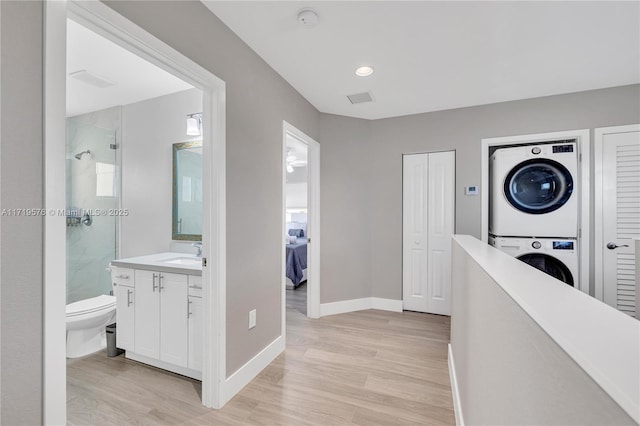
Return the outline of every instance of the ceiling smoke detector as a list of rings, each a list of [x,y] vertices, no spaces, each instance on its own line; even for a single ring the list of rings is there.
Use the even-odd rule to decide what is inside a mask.
[[[298,13],[297,20],[306,28],[311,28],[315,27],[318,23],[319,18],[317,13],[313,9],[309,8],[302,8]]]

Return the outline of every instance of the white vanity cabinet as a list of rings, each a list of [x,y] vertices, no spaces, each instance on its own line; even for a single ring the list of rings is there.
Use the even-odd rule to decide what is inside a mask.
[[[153,358],[183,367],[187,367],[188,361],[188,341],[187,280],[187,275],[141,270],[135,270],[135,337],[136,335],[135,350],[137,354]]]
[[[189,276],[189,286],[188,307],[189,311],[188,315],[189,319],[188,354],[188,368],[193,369],[198,371],[202,371],[203,346],[204,334],[203,326],[204,322],[204,309],[202,299],[202,281],[200,276]]]
[[[169,270],[180,271],[180,268],[162,268],[154,269],[155,265],[131,262],[128,258],[112,262],[112,279],[117,308],[117,347],[126,350],[125,357],[200,380],[202,375],[203,329],[202,276],[185,273],[165,272]],[[127,264],[131,264],[132,268],[123,268]]]
[[[135,299],[134,276],[134,270],[126,268],[114,268],[112,270],[112,280],[114,296],[116,297],[116,321],[117,325],[116,342],[116,347],[126,350],[134,350],[134,303]]]

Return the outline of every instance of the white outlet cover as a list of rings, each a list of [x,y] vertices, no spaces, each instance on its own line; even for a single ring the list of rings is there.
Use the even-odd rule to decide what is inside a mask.
[[[249,312],[249,329],[251,329],[255,327],[256,325],[256,309],[254,309]]]

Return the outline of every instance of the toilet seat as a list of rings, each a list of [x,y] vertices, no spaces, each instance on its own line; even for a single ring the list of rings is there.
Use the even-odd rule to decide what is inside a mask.
[[[66,305],[66,317],[72,317],[84,315],[105,310],[111,310],[115,308],[116,304],[116,300],[115,296],[103,295],[75,302]]]

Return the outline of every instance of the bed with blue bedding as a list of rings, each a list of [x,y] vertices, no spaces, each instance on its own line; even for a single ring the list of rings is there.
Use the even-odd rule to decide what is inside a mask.
[[[307,238],[301,237],[297,237],[295,242],[286,244],[286,266],[287,288],[297,288],[302,282],[306,281],[307,257]]]

